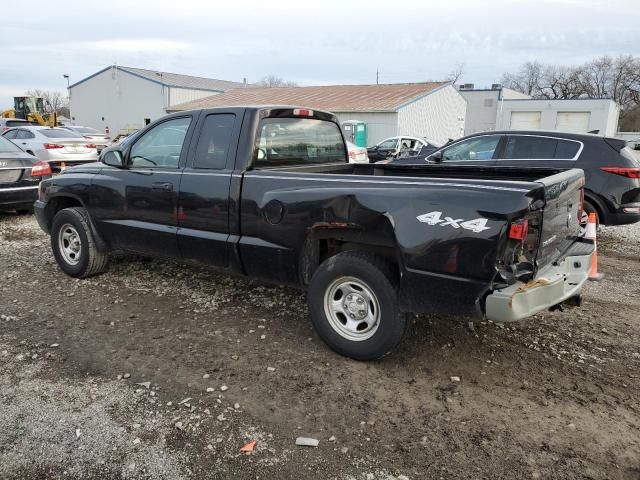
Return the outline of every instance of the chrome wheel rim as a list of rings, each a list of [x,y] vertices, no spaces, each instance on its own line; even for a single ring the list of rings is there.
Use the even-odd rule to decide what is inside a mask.
[[[81,241],[78,232],[74,226],[70,224],[65,224],[60,228],[58,236],[59,250],[65,262],[71,265],[77,265],[79,262],[82,249]]]
[[[378,300],[374,292],[365,282],[353,277],[340,277],[332,282],[326,290],[324,298],[324,307],[326,316],[332,328],[342,337],[351,341],[363,341],[372,337],[376,332],[380,323],[380,309]]]

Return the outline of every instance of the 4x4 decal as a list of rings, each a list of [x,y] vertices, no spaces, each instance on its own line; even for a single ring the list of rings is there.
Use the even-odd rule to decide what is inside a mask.
[[[416,217],[418,221],[431,225],[450,226],[453,228],[457,229],[461,228],[473,231],[475,234],[490,229],[487,225],[488,219],[484,218],[477,218],[472,220],[456,219],[446,216],[442,219],[442,212],[438,211],[434,211],[420,215]]]

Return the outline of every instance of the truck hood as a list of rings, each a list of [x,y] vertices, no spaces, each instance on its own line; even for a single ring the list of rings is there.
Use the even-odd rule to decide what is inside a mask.
[[[93,162],[91,163],[77,165],[69,167],[62,171],[62,175],[66,174],[75,173],[87,173],[96,174],[100,172],[104,168],[104,164],[97,162]]]

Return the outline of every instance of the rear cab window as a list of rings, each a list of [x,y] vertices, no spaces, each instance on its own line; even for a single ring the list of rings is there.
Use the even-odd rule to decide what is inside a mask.
[[[266,118],[260,121],[253,163],[254,168],[262,168],[311,164],[334,163],[338,162],[345,163],[347,159],[344,141],[338,125],[330,121],[308,118]]]

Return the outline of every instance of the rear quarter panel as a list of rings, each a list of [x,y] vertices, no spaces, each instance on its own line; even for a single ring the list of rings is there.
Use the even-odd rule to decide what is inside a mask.
[[[502,235],[509,221],[525,214],[531,200],[525,196],[532,186],[517,188],[480,188],[443,180],[429,181],[398,177],[377,180],[370,177],[331,178],[327,175],[306,175],[253,171],[244,175],[241,208],[241,236],[239,247],[245,274],[288,283],[300,283],[299,266],[301,251],[307,237],[315,232],[329,230],[338,237],[343,236],[350,241],[393,248],[407,292],[422,294],[438,296],[445,277],[455,283],[476,283],[470,298],[488,286],[495,273],[494,267]],[[460,226],[463,222],[479,219],[485,222],[486,228],[476,232]],[[441,221],[432,225],[418,220],[419,216],[440,211]],[[283,207],[282,221],[273,224],[269,220],[273,206],[279,204]]]

